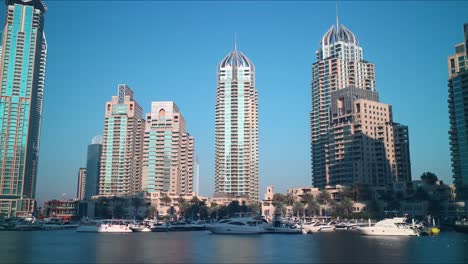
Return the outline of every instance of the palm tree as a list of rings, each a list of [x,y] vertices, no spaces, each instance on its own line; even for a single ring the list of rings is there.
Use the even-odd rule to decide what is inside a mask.
[[[318,203],[323,205],[326,204],[331,200],[331,196],[329,192],[325,190],[323,190],[318,194],[317,199],[317,201]]]
[[[295,202],[293,206],[293,214],[296,214],[299,219],[300,215],[300,214],[304,214],[304,210],[305,208],[303,204],[304,203],[299,202]]]
[[[191,200],[190,201],[191,204],[194,205],[192,204],[196,204],[200,203],[200,201],[197,196],[193,196]]]
[[[349,198],[345,198],[340,202],[341,206],[342,210],[343,209],[346,216],[350,216],[349,215],[352,211],[353,206],[354,202]]]
[[[292,194],[291,193],[287,193],[284,197],[284,204],[288,206],[290,206],[294,204],[294,198]]]
[[[275,193],[273,196],[272,204],[274,205],[279,203],[284,204],[285,198],[285,196],[284,195],[279,193]]]
[[[176,200],[179,205],[183,204],[185,201],[185,199],[181,196],[179,196]]]
[[[167,208],[168,204],[172,202],[172,199],[168,196],[165,194],[161,199],[160,197],[160,201],[164,203]]]
[[[320,207],[318,203],[312,198],[307,201],[307,205],[306,210],[308,215],[317,215],[317,213],[320,209]]]

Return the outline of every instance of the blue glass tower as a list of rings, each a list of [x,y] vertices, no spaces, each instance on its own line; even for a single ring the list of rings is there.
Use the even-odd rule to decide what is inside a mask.
[[[28,215],[34,211],[35,199],[36,178],[38,165],[39,140],[43,99],[47,46],[43,29],[44,23],[44,15],[48,9],[41,0],[6,0],[7,11],[1,46],[0,78],[1,82],[0,97],[0,214],[10,216]]]
[[[468,51],[468,24],[464,24],[464,42],[456,45],[455,50],[456,53],[448,57],[448,61],[449,79],[448,83],[449,93],[449,111],[450,127],[449,134],[453,176],[456,189],[457,199],[468,201]]]

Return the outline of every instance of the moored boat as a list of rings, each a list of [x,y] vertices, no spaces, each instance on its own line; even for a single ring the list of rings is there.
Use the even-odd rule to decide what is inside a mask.
[[[258,234],[267,233],[267,228],[272,227],[266,220],[253,217],[233,217],[235,218],[224,219],[216,223],[208,225],[206,227],[211,233],[216,234]]]
[[[419,234],[417,230],[406,223],[405,218],[397,217],[392,218],[388,218],[378,222],[372,226],[371,225],[357,228],[360,233],[364,235],[375,236],[418,236]]]
[[[456,221],[454,225],[454,228],[457,232],[468,233],[468,220],[464,219],[466,220],[458,221]]]

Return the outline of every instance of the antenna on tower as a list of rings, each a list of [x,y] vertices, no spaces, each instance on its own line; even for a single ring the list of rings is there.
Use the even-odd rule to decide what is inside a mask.
[[[237,34],[235,31],[235,37],[234,41],[235,39],[234,44],[234,50],[237,51]]]
[[[336,27],[338,31],[339,24],[338,9],[338,1],[336,1]]]

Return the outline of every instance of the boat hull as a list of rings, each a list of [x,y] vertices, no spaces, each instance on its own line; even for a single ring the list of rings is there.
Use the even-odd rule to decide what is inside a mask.
[[[455,231],[463,233],[468,233],[468,224],[464,223],[456,223],[454,226]]]
[[[240,228],[236,226],[209,226],[205,228],[211,232],[211,233],[216,234],[260,234],[268,232],[263,228],[253,227],[252,228],[248,227],[242,227]]]
[[[371,236],[417,236],[418,234],[414,231],[410,229],[406,230],[407,229],[399,230],[390,230],[392,231],[382,229],[369,227],[370,228],[358,228],[358,230],[362,235]]]

